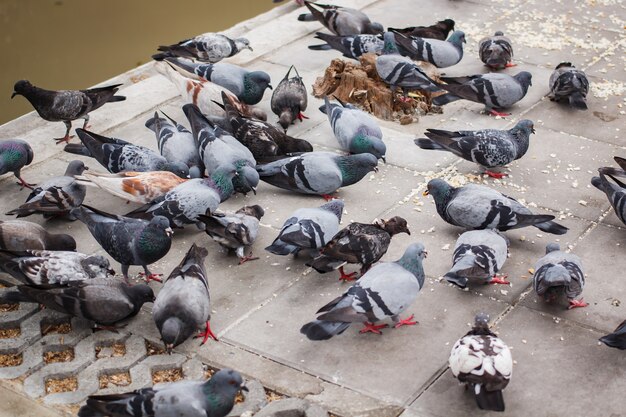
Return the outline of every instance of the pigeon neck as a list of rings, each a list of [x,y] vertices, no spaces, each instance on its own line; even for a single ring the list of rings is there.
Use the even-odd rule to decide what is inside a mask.
[[[254,103],[260,101],[264,93],[264,89],[257,83],[250,79],[250,73],[243,76],[243,82],[244,86],[242,96],[242,101],[245,103]]]
[[[367,152],[371,149],[372,145],[370,137],[362,133],[358,133],[353,139],[350,143],[349,150],[352,153],[358,154]]]
[[[232,182],[232,176],[229,177],[225,172],[221,170],[215,171],[208,180],[212,186],[219,194],[222,202],[232,195],[234,188]]]
[[[516,140],[514,140],[516,147],[516,159],[520,158],[528,151],[530,139],[530,134],[531,132],[526,129],[515,127],[510,130]]]
[[[421,259],[416,257],[415,253],[409,254],[405,254],[397,263],[405,269],[413,274],[417,280],[419,284],[420,288],[422,288],[425,280],[425,276]]]
[[[167,235],[165,231],[159,228],[154,225],[150,224],[141,231],[138,240],[138,246],[140,253],[140,258],[148,264],[160,259],[163,254],[168,252],[171,245],[171,240]],[[152,259],[155,261],[146,262]]]
[[[440,189],[435,192],[430,192],[433,196],[438,214],[440,214],[443,218],[447,218],[446,212],[446,208],[452,197],[453,191],[454,193],[455,188],[449,186],[445,189]]]
[[[208,405],[207,409],[215,412],[215,415],[224,415],[228,414],[234,405],[234,398],[229,399],[218,384],[214,382],[212,378],[202,385],[202,390]]]
[[[489,328],[488,326],[474,326],[470,332],[469,331],[467,335],[483,336],[490,336],[497,337]]]
[[[358,165],[354,163],[353,159],[348,156],[346,157],[340,157],[337,164],[340,170],[342,177],[342,186],[347,186],[352,185],[356,183],[362,179],[369,171],[366,167]]]

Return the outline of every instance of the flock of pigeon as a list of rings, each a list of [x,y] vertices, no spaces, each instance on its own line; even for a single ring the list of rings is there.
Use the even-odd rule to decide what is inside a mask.
[[[159,70],[180,89],[189,128],[158,111],[144,125],[155,133],[158,151],[86,130],[90,112],[106,104],[126,99],[116,95],[119,85],[79,91],[47,91],[24,80],[16,82],[13,95],[25,96],[44,120],[65,122],[65,151],[94,159],[109,172],[91,172],[80,159],[71,162],[65,173],[34,186],[23,179],[20,170],[34,160],[29,143],[18,139],[0,141],[0,174],[13,172],[21,186],[32,190],[25,203],[6,214],[20,218],[33,215],[82,221],[109,256],[121,264],[123,278],[116,278],[107,257],[78,253],[72,236],[48,233],[42,226],[21,220],[0,221],[0,268],[21,282],[11,300],[32,302],[93,321],[99,328],[115,329],[116,324],[135,316],[144,303],[153,302],[153,318],[168,352],[202,329],[203,343],[215,336],[211,330],[209,286],[204,265],[207,249],[194,245],[165,281],[156,298],[149,285],[128,283],[129,265],[142,266],[147,281],[160,279],[147,268],[170,251],[174,229],[195,225],[223,247],[236,252],[240,264],[255,259],[249,250],[257,237],[264,210],[259,205],[245,206],[235,212],[220,212],[217,207],[235,193],[255,193],[259,181],[297,193],[320,195],[328,201],[323,206],[299,208],[290,215],[267,251],[277,255],[304,255],[310,267],[321,273],[339,270],[342,281],[355,280],[357,272],[345,273],[345,264],[360,264],[360,277],[346,292],[318,310],[318,317],[300,329],[311,340],[326,340],[345,331],[352,323],[363,323],[362,333],[379,333],[389,318],[396,327],[416,324],[412,316],[401,318],[425,284],[423,261],[427,253],[422,243],[411,243],[396,262],[378,262],[386,252],[394,235],[410,232],[405,218],[378,219],[371,224],[353,223],[339,230],[345,202],[332,196],[340,188],[357,183],[388,158],[382,132],[374,117],[351,105],[326,97],[321,107],[344,154],[315,151],[308,141],[286,135],[290,124],[306,119],[307,91],[296,69],[291,67],[272,93],[271,108],[278,118],[278,129],[256,105],[271,86],[270,75],[220,61],[252,47],[247,39],[211,33],[163,47],[153,57]],[[321,22],[332,34],[316,33],[326,43],[309,47],[314,50],[334,49],[353,60],[366,53],[377,53],[376,68],[381,79],[399,93],[394,99],[409,100],[409,90],[429,91],[436,106],[463,99],[484,104],[487,112],[497,115],[523,98],[531,84],[531,74],[524,71],[512,76],[494,71],[514,65],[512,41],[499,32],[480,41],[480,58],[493,73],[432,80],[414,61],[426,61],[441,69],[457,64],[463,56],[464,33],[454,29],[455,22],[449,19],[430,25],[387,30],[356,9],[298,1],[310,10],[297,19]],[[471,282],[509,284],[499,275],[507,259],[509,243],[503,231],[532,226],[550,234],[563,235],[569,229],[553,221],[555,216],[535,214],[516,200],[486,186],[471,184],[456,188],[438,177],[430,181],[424,194],[433,196],[438,214],[446,222],[467,230],[457,240],[447,281],[463,289]],[[239,389],[246,389],[238,372],[223,369],[206,382],[179,382],[120,395],[91,396],[78,416],[226,416]],[[504,411],[502,392],[512,376],[511,350],[489,328],[489,316],[478,313],[473,329],[452,347],[449,364],[454,375],[472,388],[479,408]],[[421,149],[446,151],[482,166],[488,176],[500,178],[506,174],[491,171],[525,156],[534,127],[532,120],[522,120],[509,130],[450,131],[430,129],[414,142]],[[536,265],[533,280],[535,292],[549,302],[565,296],[570,308],[587,306],[581,297],[585,279],[580,258],[550,243]],[[584,110],[588,84],[585,74],[568,63],[559,64],[550,79],[550,98]],[[606,194],[620,219],[626,223],[626,185],[617,178],[626,176],[626,160],[615,158],[621,168],[605,167],[590,182]],[[107,213],[83,204],[89,186],[143,205],[124,215]],[[626,320],[615,332],[600,339],[609,346],[626,349]],[[81,143],[70,143],[71,122],[83,118],[83,127],[75,130]]]

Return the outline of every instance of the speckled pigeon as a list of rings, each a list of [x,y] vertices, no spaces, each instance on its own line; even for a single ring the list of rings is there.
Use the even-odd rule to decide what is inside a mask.
[[[317,20],[333,33],[340,36],[345,36],[361,34],[378,34],[384,31],[383,26],[379,23],[370,21],[369,17],[361,11],[351,8],[315,3],[305,0],[304,3],[310,12],[298,16],[298,21],[313,21]]]
[[[509,242],[507,238],[495,230],[491,229],[475,230],[464,232],[457,240],[453,255],[453,267],[443,276],[447,281],[461,288],[466,288],[469,280],[477,280],[487,284],[511,284],[506,279],[506,275],[502,277],[497,276],[497,272],[501,269],[507,259]]]
[[[83,130],[87,127],[90,112],[99,108],[108,102],[124,101],[127,97],[115,95],[121,84],[84,90],[66,90],[56,91],[46,90],[35,86],[26,80],[21,80],[15,83],[12,98],[16,95],[22,95],[27,99],[43,119],[51,122],[63,121],[66,126],[66,133],[64,137],[55,139],[56,143],[69,142],[70,136],[71,122],[78,119],[84,119]]]
[[[110,214],[84,205],[73,210],[73,214],[86,225],[95,239],[110,256],[121,264],[124,278],[128,281],[128,270],[130,265],[138,265],[143,267],[147,280],[158,280],[158,274],[151,274],[147,266],[163,258],[169,251],[172,243],[171,238],[173,232],[169,225],[168,219],[162,216],[156,216],[149,221]]]
[[[35,184],[28,184],[21,176],[21,169],[33,162],[34,154],[32,148],[27,142],[17,139],[0,141],[0,175],[3,175],[11,171],[19,181],[18,185],[32,189]]]
[[[308,48],[312,50],[329,50],[333,49],[342,53],[346,58],[357,59],[364,54],[369,53],[373,53],[378,54],[382,53],[384,42],[380,35],[373,35],[365,34],[359,35],[339,36],[316,31],[315,39],[320,39],[327,43],[316,45],[309,45]]]
[[[513,128],[506,130],[487,129],[474,131],[449,131],[429,128],[425,134],[428,138],[419,138],[415,140],[415,144],[423,149],[448,151],[466,160],[474,162],[485,168],[501,167],[524,156],[528,149],[530,134],[535,133],[534,124],[531,120],[524,119],[518,122]],[[503,178],[506,174],[494,172],[488,169],[484,173],[495,178]]]
[[[413,325],[417,324],[412,315],[405,319],[400,319],[400,314],[414,302],[419,292],[423,288],[425,277],[422,262],[427,254],[424,247],[421,243],[412,243],[406,250],[401,258],[394,262],[385,262],[377,264],[368,271],[351,287],[343,294],[318,310],[317,314],[322,313],[316,320],[306,324],[299,330],[311,340],[326,340],[345,331],[353,323],[364,323],[365,327],[359,332],[363,333],[370,332],[381,334],[380,329],[387,327],[387,324],[374,324],[385,319],[391,319],[397,328],[404,325]]]
[[[349,186],[358,182],[370,172],[377,171],[377,158],[370,153],[344,156],[329,152],[308,152],[295,157],[283,159],[263,165],[257,167],[262,181],[283,189],[300,193],[320,195],[327,199],[333,198],[330,196],[341,187]]]
[[[626,225],[626,184],[619,180],[616,176],[626,177],[626,171],[610,167],[603,167],[598,170],[600,175],[592,178],[591,183],[592,185],[605,193],[615,212],[618,218]],[[615,182],[608,181],[607,176]]]
[[[70,219],[75,220],[70,213],[72,209],[81,205],[86,195],[86,187],[78,182],[74,176],[82,174],[87,168],[82,161],[77,160],[70,162],[63,176],[55,177],[49,179],[43,182],[31,192],[25,203],[17,208],[6,213],[8,215],[17,215],[18,218],[29,216],[33,214],[43,214],[44,218],[61,217],[66,216]]]
[[[249,40],[243,37],[233,39],[220,33],[205,33],[205,34],[181,41],[176,44],[165,46],[159,46],[158,49],[162,53],[157,53],[151,57],[156,60],[161,60],[167,57],[181,57],[193,59],[203,62],[216,63],[225,58],[231,57],[246,49],[252,51]]]
[[[582,268],[582,260],[576,255],[561,251],[558,243],[551,243],[546,246],[546,255],[539,259],[535,265],[535,271],[533,277],[533,287],[536,293],[541,296],[548,302],[556,301],[563,293],[569,301],[569,309],[580,307],[586,307],[588,304],[581,299],[575,299],[581,295],[585,284],[585,278]]]
[[[191,178],[201,178],[204,168],[193,135],[189,130],[162,112],[166,118],[160,118],[156,111],[154,116],[146,121],[145,126],[155,133],[159,150],[161,154],[168,162],[184,164],[188,167]]]
[[[223,369],[215,373],[207,382],[185,380],[156,386],[122,394],[114,394],[88,397],[86,405],[82,406],[78,413],[78,417],[101,417],[106,416],[125,417],[224,417],[228,415],[234,406],[235,398],[240,390],[248,391],[241,376],[238,372],[228,369]]]
[[[589,88],[589,82],[584,72],[575,68],[570,62],[562,62],[556,67],[549,80],[550,92],[548,96],[552,101],[568,103],[570,106],[580,110],[587,110],[586,98]]]
[[[388,28],[388,32],[396,32],[408,36],[413,36],[417,37],[444,40],[448,39],[449,32],[454,31],[455,22],[451,19],[446,19],[429,26],[417,26],[402,28]]]
[[[157,171],[169,171],[183,178],[189,178],[189,172],[188,168],[185,164],[177,163],[170,163],[156,151],[137,145],[132,144],[121,139],[111,138],[100,135],[81,129],[75,129],[83,144],[69,144],[65,146],[64,151],[71,153],[91,157],[95,159],[111,173],[116,173],[128,171],[138,172]]]
[[[54,234],[49,232],[38,224],[21,220],[5,220],[0,222],[0,249],[14,251],[37,250],[47,250],[70,251],[76,250],[76,242],[73,237],[67,234]]]
[[[456,342],[451,351],[449,359],[449,365],[453,375],[461,382],[468,385],[475,397],[478,407],[484,410],[505,411],[505,406],[502,394],[502,390],[508,385],[512,375],[513,362],[510,349],[498,336],[489,329],[489,316],[483,312],[476,315],[474,327],[463,337]]]
[[[264,216],[264,211],[262,207],[258,205],[252,206],[245,206],[233,213],[224,213],[218,212],[214,213],[210,216],[202,215],[198,217],[200,222],[204,223],[206,233],[223,247],[229,250],[235,250],[238,257],[240,265],[248,261],[258,259],[258,257],[253,257],[251,252],[245,256],[245,250],[253,244],[257,237],[259,230],[259,221]]]
[[[296,210],[292,214],[284,223],[278,236],[271,245],[264,249],[276,255],[285,255],[292,254],[296,255],[303,250],[311,252],[324,246],[339,230],[339,223],[343,214],[344,204],[342,200],[335,199],[319,207],[313,208],[301,208]]]
[[[280,82],[274,90],[271,99],[271,109],[279,118],[278,122],[286,132],[289,126],[297,119],[301,121],[306,117],[303,113],[307,107],[307,91],[302,79],[299,75],[297,70],[292,64],[285,76]],[[296,76],[289,78],[292,68],[295,72]]]
[[[446,68],[457,64],[463,58],[463,45],[466,41],[464,32],[460,31],[454,31],[446,41],[434,39],[415,37],[408,37],[398,33],[394,34],[396,43],[402,55],[407,56],[414,60],[428,62],[439,68]]]
[[[485,106],[485,111],[492,115],[505,117],[511,115],[497,111],[496,109],[505,109],[510,107],[525,97],[531,82],[532,75],[529,72],[523,71],[513,76],[501,73],[493,73],[474,75],[463,77],[441,77],[441,80],[448,84],[437,84],[448,93],[433,98],[432,103],[440,106],[457,100],[462,99],[484,104]]]
[[[436,178],[429,181],[428,188],[423,195],[432,195],[435,201],[437,211],[441,218],[448,223],[468,229],[497,229],[503,231],[530,226],[536,227],[545,232],[560,235],[567,233],[567,228],[553,221],[555,217],[551,215],[536,215],[516,200],[486,186],[474,184],[468,184],[458,188],[450,185],[442,179]]]
[[[387,220],[377,220],[372,224],[359,223],[355,222],[350,224],[337,233],[321,250],[321,254],[307,264],[320,273],[330,272],[338,268],[340,273],[340,280],[349,281],[355,279],[356,272],[346,274],[343,269],[346,263],[363,265],[360,272],[361,276],[386,253],[393,236],[400,233],[406,233],[410,235],[406,220],[400,217],[396,216]]]
[[[497,31],[493,36],[485,37],[479,41],[479,56],[482,62],[491,69],[495,70],[515,66],[512,62],[513,52],[512,44],[509,38],[504,36],[503,32]]]
[[[599,339],[602,343],[608,346],[622,350],[626,350],[626,319],[616,328],[614,332],[604,336]]]
[[[162,340],[168,352],[188,339],[200,326],[205,327],[205,331],[201,335],[204,344],[211,337],[217,340],[210,327],[210,320],[211,312],[209,286],[204,265],[205,259],[208,254],[206,249],[198,246],[194,243],[189,250],[179,265],[175,267],[164,283],[155,300],[152,311],[152,317],[161,335]]]
[[[349,104],[345,104],[337,99],[340,104],[330,103],[327,96],[324,97],[325,104],[319,109],[327,115],[334,134],[338,141],[342,150],[352,154],[370,153],[376,157],[385,161],[386,146],[382,140],[383,133],[375,119],[365,112]]]

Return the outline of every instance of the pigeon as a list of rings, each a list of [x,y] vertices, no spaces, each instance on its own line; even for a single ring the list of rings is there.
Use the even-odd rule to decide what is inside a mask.
[[[465,99],[470,101],[485,104],[485,111],[492,115],[504,117],[510,116],[510,114],[497,111],[496,109],[506,109],[522,99],[526,94],[531,83],[532,76],[529,72],[523,71],[513,76],[500,73],[495,73],[481,74],[464,77],[440,77],[446,84],[438,84],[440,87],[449,92],[433,98],[432,103],[439,106],[461,99]]]
[[[395,42],[394,34],[387,31],[384,35],[384,46],[382,55],[376,58],[376,70],[379,76],[385,83],[389,85],[393,94],[398,87],[402,89],[405,98],[409,90],[417,89],[432,92],[440,90],[422,69],[413,62],[410,58],[401,56]]]
[[[70,213],[72,209],[81,205],[86,195],[86,187],[78,182],[74,176],[82,174],[87,168],[82,161],[76,160],[70,162],[63,176],[55,177],[45,181],[32,191],[25,203],[16,209],[9,211],[6,215],[17,215],[17,218],[29,216],[33,214],[43,214],[44,218],[63,217],[67,216],[70,220],[75,220]]]
[[[283,159],[256,167],[262,180],[277,187],[299,193],[320,195],[326,199],[332,198],[332,194],[340,188],[357,183],[372,171],[378,171],[376,157],[370,153],[344,156],[329,152],[308,152],[294,157]]]
[[[320,107],[320,111],[327,115],[334,134],[340,145],[341,149],[351,154],[358,154],[369,153],[373,155],[377,158],[385,161],[386,146],[382,140],[382,131],[372,116],[365,112],[349,104],[345,104],[337,99],[339,104],[331,104],[325,95],[324,100],[325,104]]]
[[[610,347],[616,348],[622,350],[626,350],[626,319],[617,327],[613,333],[604,336],[599,339],[601,342]]]
[[[147,204],[162,196],[178,185],[188,180],[167,171],[135,172],[130,171],[115,174],[92,172],[86,172],[81,175],[76,176],[77,182],[80,184],[99,188],[122,199],[142,204]]]
[[[229,250],[234,249],[239,259],[240,265],[248,261],[259,259],[258,257],[253,257],[251,253],[245,256],[245,249],[253,244],[257,237],[259,229],[259,221],[264,216],[264,211],[262,207],[258,205],[245,206],[233,213],[224,213],[216,212],[209,216],[201,215],[197,218],[205,225],[205,230],[208,235],[222,246]]]
[[[320,273],[326,273],[338,268],[341,275],[339,279],[343,281],[349,281],[355,279],[356,272],[346,274],[343,269],[346,263],[359,264],[363,265],[359,274],[364,275],[387,251],[393,236],[400,233],[406,233],[410,235],[406,220],[400,217],[396,216],[388,220],[377,220],[372,224],[359,223],[355,222],[350,224],[337,233],[321,250],[321,254],[307,264]]]
[[[359,57],[367,53],[373,53],[378,55],[382,53],[384,42],[380,35],[371,35],[365,34],[359,35],[339,36],[320,32],[316,32],[315,38],[320,39],[327,43],[316,45],[311,45],[307,47],[312,50],[329,50],[334,49],[342,53],[345,57],[358,60]]]
[[[421,243],[412,243],[406,250],[401,258],[394,262],[383,262],[376,265],[363,275],[356,283],[340,296],[318,310],[317,314],[323,313],[316,320],[304,325],[299,331],[309,339],[316,341],[328,339],[343,332],[354,322],[362,323],[366,326],[359,333],[371,333],[382,334],[380,330],[388,325],[374,323],[391,318],[396,328],[406,325],[413,325],[417,324],[412,315],[405,319],[400,319],[400,314],[414,302],[419,292],[423,288],[425,277],[422,262],[427,254],[424,247]]]
[[[160,153],[169,162],[188,166],[191,178],[201,178],[204,169],[194,138],[191,132],[171,118],[166,113],[162,112],[166,118],[160,118],[156,111],[154,117],[145,122],[145,126],[155,133]]]
[[[478,407],[484,410],[505,411],[505,406],[502,391],[508,384],[512,375],[513,361],[509,347],[489,329],[489,316],[483,312],[476,315],[474,327],[463,337],[456,342],[451,351],[449,361],[449,365],[453,375],[461,382],[467,384],[474,394]]]
[[[228,166],[234,166],[238,174],[231,179],[235,192],[246,194],[252,190],[255,194],[259,181],[259,175],[255,168],[257,163],[251,152],[228,133],[214,126],[200,111],[198,107],[187,103],[182,109],[190,123],[194,140],[197,145],[200,157],[206,169],[206,175],[211,176],[219,169]]]
[[[200,64],[181,58],[165,58],[165,61],[172,65],[174,69],[180,72],[187,77],[202,81],[209,81],[218,85],[233,93],[240,100],[245,104],[252,105],[259,103],[263,97],[265,90],[268,88],[272,89],[270,75],[263,71],[250,71],[242,67],[232,64],[225,63],[209,64]]]
[[[209,337],[217,340],[210,327],[210,316],[211,312],[209,287],[204,264],[208,251],[204,248],[198,246],[194,243],[178,266],[174,268],[156,297],[152,311],[152,317],[161,335],[162,340],[168,353],[175,347],[183,343],[201,326],[205,326],[205,332],[200,336],[204,338],[202,344],[206,343]]]
[[[507,37],[504,36],[503,32],[497,31],[493,36],[485,37],[479,41],[479,56],[482,62],[488,67],[495,70],[511,67],[517,65],[512,63],[513,51],[511,40]]]
[[[75,129],[82,143],[83,144],[69,144],[65,146],[64,150],[69,153],[91,157],[95,159],[111,173],[116,173],[129,171],[136,172],[161,171],[167,171],[172,172],[182,178],[189,178],[189,170],[187,165],[179,162],[171,163],[158,153],[153,150],[115,138],[111,138],[100,135],[81,129]]]
[[[500,277],[496,274],[501,269],[507,259],[509,243],[508,239],[495,230],[487,229],[485,230],[475,230],[464,232],[457,240],[453,255],[453,267],[443,276],[447,281],[461,288],[465,289],[470,278],[488,284],[511,284],[506,279],[507,275]]]
[[[504,166],[524,156],[528,149],[530,134],[535,133],[534,124],[531,120],[525,119],[518,122],[513,128],[506,130],[487,129],[474,131],[449,131],[429,128],[425,134],[429,138],[417,138],[414,143],[422,149],[447,151],[466,160],[474,162],[487,169],[484,173],[494,178],[503,178],[506,174],[494,172],[487,168]]]
[[[158,50],[162,52],[154,55],[151,57],[156,60],[162,60],[167,57],[180,57],[193,59],[203,62],[216,63],[226,58],[231,57],[246,49],[252,50],[248,38],[238,38],[232,39],[227,36],[220,33],[207,33],[192,38],[181,41],[176,44],[165,46],[159,46]]]
[[[25,79],[15,82],[12,98],[17,95],[22,95],[27,99],[43,119],[52,122],[63,121],[66,127],[65,137],[56,139],[57,144],[63,142],[69,142],[70,138],[71,122],[78,119],[84,119],[83,129],[86,129],[89,118],[89,113],[109,102],[116,102],[123,101],[127,97],[115,95],[122,84],[108,86],[84,90],[66,90],[56,91],[46,90],[35,86]]]
[[[67,234],[56,234],[50,233],[40,225],[31,222],[20,220],[0,220],[0,249],[12,251],[41,250],[72,251],[76,250],[77,245],[73,237]]]
[[[556,67],[549,80],[550,92],[548,96],[552,101],[568,103],[570,106],[580,110],[587,110],[586,97],[589,90],[589,82],[584,72],[575,68],[570,62],[562,62]]]
[[[443,220],[450,224],[474,230],[487,229],[496,229],[503,231],[530,226],[533,226],[547,233],[561,235],[567,232],[567,228],[553,221],[556,216],[548,215],[536,215],[516,200],[486,186],[474,184],[468,184],[458,188],[450,185],[442,179],[436,178],[429,181],[424,195],[432,195],[435,201],[437,211]]]
[[[164,217],[169,220],[171,227],[181,228],[188,224],[197,224],[201,226],[198,219],[198,215],[214,212],[220,203],[228,199],[234,193],[233,178],[236,174],[236,169],[234,165],[227,165],[216,169],[207,179],[191,179],[177,186],[161,197],[155,200],[150,204],[145,205],[127,214],[128,217],[149,219],[155,217]]]
[[[407,37],[399,33],[394,34],[396,43],[399,47],[401,54],[409,57],[413,60],[429,62],[438,68],[446,68],[457,64],[463,58],[463,43],[466,43],[464,31],[454,31],[446,41],[441,40],[415,37]]]
[[[304,3],[310,12],[298,16],[298,21],[313,21],[317,20],[333,33],[340,36],[345,36],[363,34],[378,34],[384,32],[384,27],[379,23],[370,21],[369,17],[361,11],[351,8],[315,3],[305,0]]]
[[[619,180],[616,176],[626,177],[626,171],[609,167],[605,167],[598,170],[600,175],[592,178],[591,183],[592,185],[605,193],[615,212],[618,218],[626,225],[626,184]],[[608,181],[607,176],[615,182]]]
[[[286,133],[289,126],[297,119],[302,122],[305,117],[303,113],[307,106],[307,91],[302,79],[299,75],[296,68],[292,65],[284,77],[273,92],[271,99],[271,109],[279,118],[278,122]],[[292,69],[296,72],[296,77],[289,77]]]
[[[546,246],[546,255],[537,261],[533,278],[533,287],[536,293],[541,296],[548,302],[554,302],[561,294],[565,294],[570,303],[568,309],[589,306],[581,299],[579,300],[575,299],[582,294],[585,282],[585,278],[582,269],[582,262],[580,258],[574,254],[561,251],[558,243],[551,243]]]
[[[388,28],[388,32],[395,32],[407,36],[425,38],[438,39],[443,41],[447,39],[450,32],[454,30],[455,22],[451,19],[446,19],[429,26],[418,26],[402,28]]]
[[[26,166],[32,163],[34,157],[34,153],[30,145],[26,142],[18,139],[0,141],[0,175],[12,172],[19,181],[17,184],[31,189],[36,185],[27,183],[21,176],[21,169]]]
[[[236,396],[240,390],[248,391],[239,372],[228,369],[222,369],[214,374],[207,382],[183,380],[142,389],[127,393],[95,396],[88,396],[86,403],[78,412],[78,417],[101,417],[105,416],[116,417],[222,417],[228,416],[234,405]]]
[[[138,265],[143,267],[147,281],[152,280],[158,280],[159,274],[153,274],[149,271],[147,266],[161,259],[169,252],[172,242],[171,237],[173,232],[169,225],[168,219],[162,216],[156,216],[149,221],[110,214],[82,205],[71,212],[81,221],[86,224],[93,237],[112,258],[121,264],[123,276],[128,281],[128,270],[130,265]]]
[[[284,223],[278,236],[271,245],[265,248],[266,251],[278,255],[286,255],[291,254],[298,255],[300,251],[312,252],[323,247],[339,230],[339,223],[343,214],[344,204],[343,200],[339,200],[335,199],[317,208],[301,208],[296,210],[292,214]]]
[[[66,285],[70,282],[98,278],[106,278],[110,275],[115,275],[115,271],[111,267],[108,259],[100,255],[87,255],[82,253],[71,251],[30,250],[21,252],[0,250],[0,269],[25,284],[37,285],[58,284]]]

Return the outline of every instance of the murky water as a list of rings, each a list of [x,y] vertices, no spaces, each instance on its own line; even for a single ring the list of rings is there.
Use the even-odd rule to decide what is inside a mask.
[[[222,30],[269,9],[274,6],[271,0],[187,0],[183,1],[161,0],[0,0],[0,124],[32,110],[27,101],[20,97],[10,100],[14,82],[20,79],[29,79],[33,84],[50,89],[78,89],[90,86],[148,61],[158,45],[172,43],[205,32]]]

